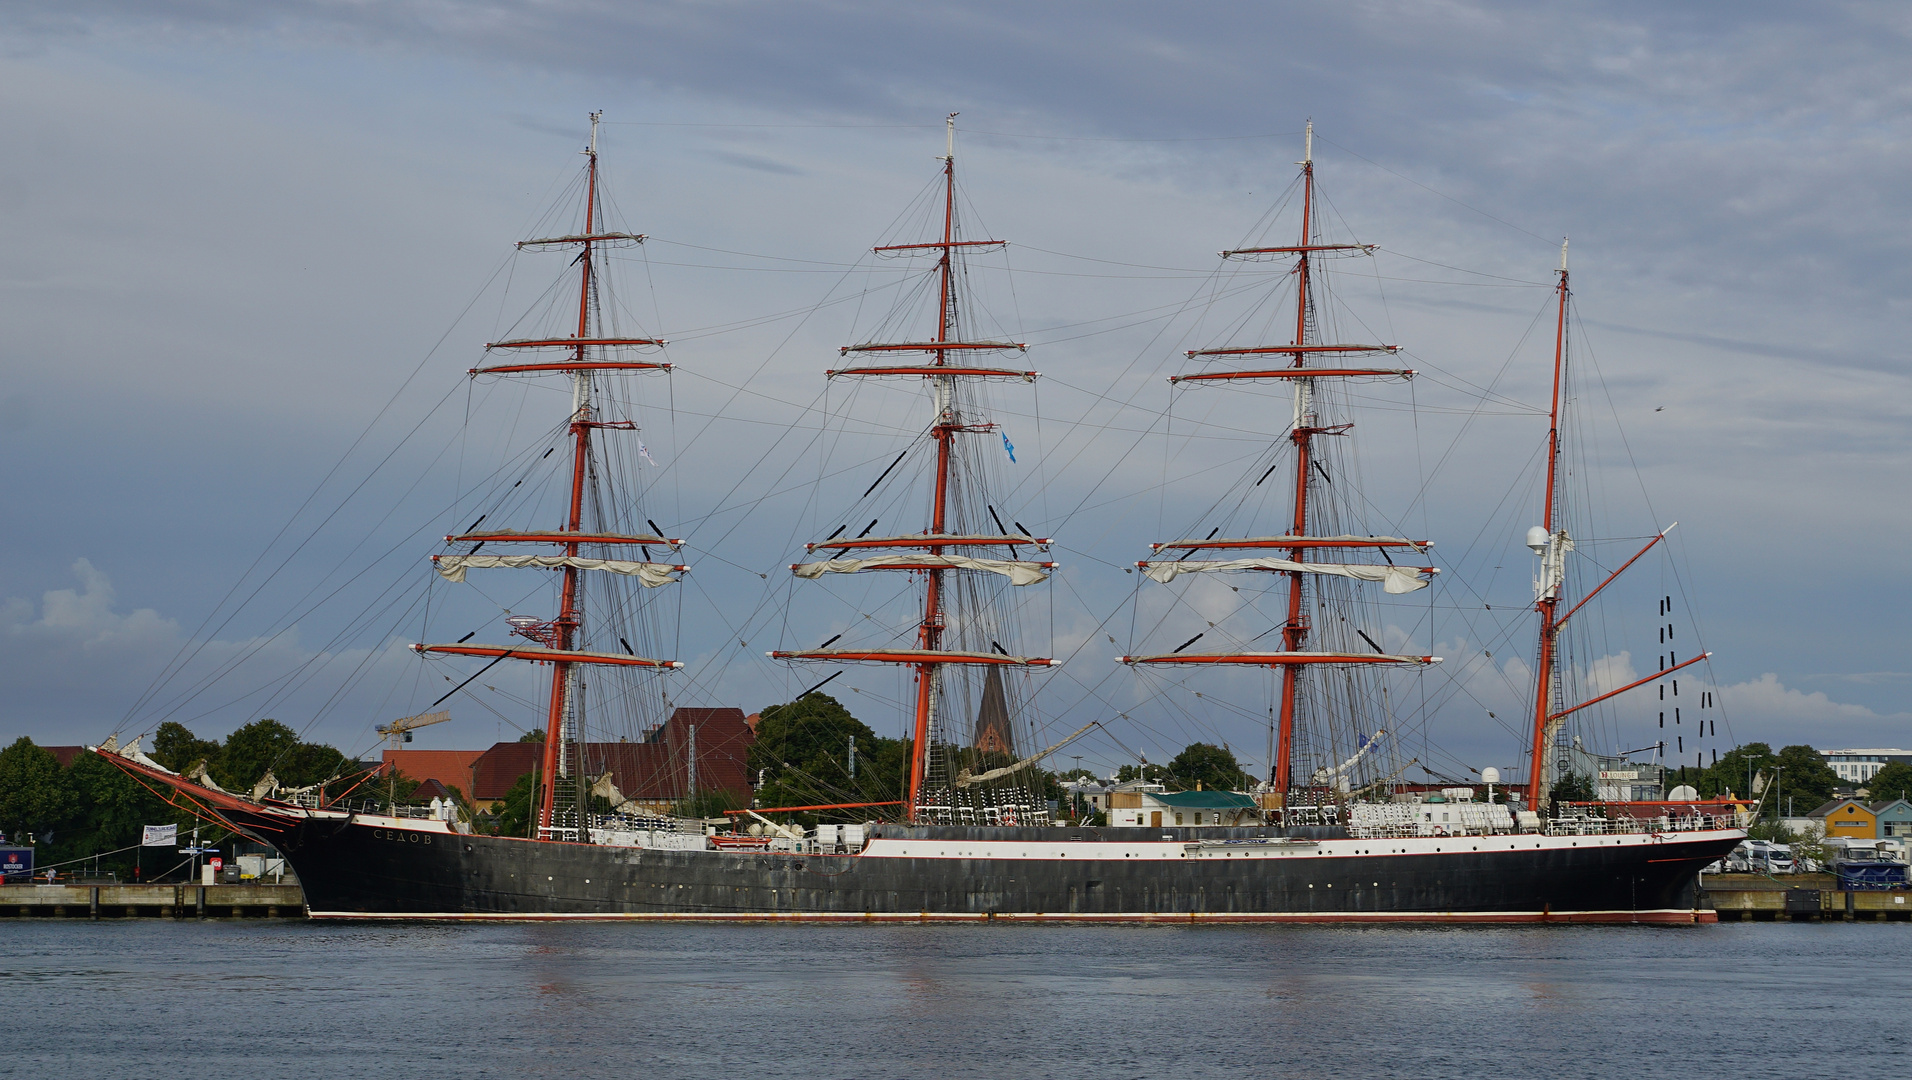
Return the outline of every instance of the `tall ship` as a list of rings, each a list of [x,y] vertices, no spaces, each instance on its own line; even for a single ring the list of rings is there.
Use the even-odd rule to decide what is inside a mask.
[[[1119,657],[1135,671],[1258,672],[1271,680],[1271,769],[1256,792],[1144,793],[1091,826],[1058,821],[1035,776],[1060,744],[1035,749],[1016,720],[1055,659],[1031,654],[1017,628],[1015,596],[1052,576],[1051,543],[998,506],[986,448],[1011,445],[991,419],[987,387],[1033,384],[1022,344],[981,330],[966,293],[968,256],[1002,245],[962,231],[952,115],[939,177],[940,228],[876,254],[927,260],[917,310],[892,313],[882,332],[844,349],[829,381],[902,380],[927,407],[914,442],[789,570],[805,589],[829,589],[838,575],[871,575],[905,591],[906,624],[847,630],[815,647],[772,650],[782,664],[883,665],[904,673],[907,762],[899,799],[887,804],[755,808],[758,829],[716,828],[638,810],[591,757],[590,717],[662,708],[677,660],[666,659],[652,597],[682,584],[682,544],[651,523],[642,506],[640,412],[620,383],[665,370],[660,339],[617,329],[606,291],[605,252],[645,238],[609,227],[602,209],[594,115],[576,227],[519,246],[575,252],[573,292],[546,303],[568,323],[496,341],[473,377],[565,379],[571,408],[553,429],[568,455],[549,502],[499,481],[492,502],[432,560],[443,580],[505,570],[554,574],[552,610],[508,617],[505,641],[417,642],[414,652],[470,665],[461,686],[506,662],[549,672],[538,711],[541,733],[527,836],[482,835],[452,814],[412,816],[314,791],[221,791],[200,768],[180,775],[112,739],[95,751],[179,807],[280,850],[297,872],[313,919],[526,920],[530,919],[1595,922],[1707,922],[1696,874],[1746,837],[1732,813],[1709,804],[1547,806],[1565,719],[1650,679],[1575,703],[1559,645],[1577,610],[1604,588],[1577,581],[1557,481],[1570,292],[1562,255],[1542,522],[1528,539],[1539,564],[1530,772],[1522,801],[1401,799],[1389,775],[1374,776],[1387,733],[1385,670],[1426,668],[1440,658],[1382,648],[1360,592],[1415,593],[1435,575],[1431,541],[1360,533],[1359,496],[1322,488],[1346,479],[1336,455],[1352,429],[1338,387],[1361,380],[1413,378],[1413,370],[1371,365],[1399,349],[1324,337],[1319,295],[1326,261],[1373,251],[1321,237],[1310,129],[1300,173],[1301,225],[1296,243],[1224,251],[1225,260],[1281,260],[1294,304],[1270,340],[1233,340],[1192,352],[1178,387],[1278,386],[1290,396],[1291,416],[1271,429],[1264,481],[1282,473],[1277,528],[1258,528],[1254,514],[1218,521],[1204,537],[1161,541],[1134,569],[1167,588],[1243,573],[1276,582],[1276,620],[1246,648],[1180,647]],[[854,811],[864,822],[803,831],[769,818],[776,809]],[[558,507],[559,528],[498,525]]]

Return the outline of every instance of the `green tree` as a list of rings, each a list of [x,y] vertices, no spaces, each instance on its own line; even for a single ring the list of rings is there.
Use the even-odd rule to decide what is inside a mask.
[[[218,763],[222,752],[221,744],[198,739],[189,729],[178,723],[169,721],[159,725],[154,734],[152,758],[160,764],[175,772],[183,772],[202,759],[211,765]]]
[[[49,751],[34,744],[30,738],[22,737],[0,752],[0,831],[10,839],[25,843],[30,833],[38,843],[51,844],[73,818],[80,804],[57,760]]]
[[[1579,773],[1569,773],[1555,782],[1550,791],[1551,802],[1557,807],[1564,803],[1592,801],[1595,794],[1595,788],[1592,778]]]
[[[1697,779],[1696,787],[1703,799],[1723,798],[1729,795],[1751,800],[1751,780],[1762,772],[1770,783],[1777,758],[1768,744],[1757,742],[1734,747],[1721,756],[1718,762],[1708,767]]]
[[[248,791],[284,758],[286,754],[299,744],[298,734],[285,724],[269,718],[253,721],[232,732],[226,739],[222,750],[211,769],[214,778],[226,789],[243,793]]]
[[[880,738],[832,696],[813,692],[794,702],[763,708],[747,764],[753,778],[763,776],[755,797],[760,805],[774,806],[887,801],[902,798],[909,758],[909,741]],[[801,815],[807,825],[819,820],[856,821],[872,816],[867,808]],[[849,747],[854,738],[858,765],[854,778],[849,773]]]
[[[1185,790],[1197,788],[1234,791],[1246,789],[1249,785],[1249,778],[1229,749],[1211,744],[1198,742],[1190,744],[1166,766],[1174,784]]]
[[[1776,763],[1778,770],[1776,798],[1768,797],[1774,816],[1791,816],[1788,812],[1789,805],[1802,815],[1829,800],[1842,782],[1818,751],[1807,744],[1783,747],[1778,753]]]
[[[1912,797],[1912,765],[1902,762],[1891,762],[1880,770],[1865,786],[1872,800],[1886,800]]]
[[[75,859],[93,855],[105,855],[97,865],[101,871],[118,871],[122,878],[130,878],[138,852],[120,850],[140,844],[143,825],[190,822],[190,816],[173,809],[127,774],[95,753],[82,753],[66,770],[66,783],[74,798],[74,808],[60,837],[58,858]]]
[[[1117,783],[1125,783],[1138,780],[1152,783],[1165,782],[1171,779],[1168,769],[1164,766],[1156,764],[1144,764],[1140,765],[1124,765],[1118,768]]]
[[[496,815],[496,834],[501,836],[530,837],[533,825],[534,809],[531,803],[536,770],[521,775],[502,800]]]

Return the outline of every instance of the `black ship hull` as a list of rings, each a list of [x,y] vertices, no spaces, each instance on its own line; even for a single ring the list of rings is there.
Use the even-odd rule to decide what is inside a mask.
[[[1358,840],[1340,829],[999,828],[879,826],[861,854],[646,849],[463,835],[435,822],[322,815],[291,822],[271,811],[253,822],[234,820],[284,852],[300,877],[311,917],[331,919],[652,919],[852,921],[974,919],[1121,921],[1422,921],[1696,922],[1713,919],[1699,904],[1697,871],[1744,839],[1741,830],[1572,837],[1523,835]]]

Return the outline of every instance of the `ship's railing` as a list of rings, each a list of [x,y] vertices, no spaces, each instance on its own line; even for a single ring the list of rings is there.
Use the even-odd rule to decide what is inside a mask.
[[[1509,835],[1538,833],[1551,836],[1586,836],[1656,834],[1714,830],[1744,827],[1737,814],[1694,814],[1653,817],[1622,816],[1613,818],[1573,815],[1532,822],[1486,824],[1469,822],[1351,825],[1347,829],[1351,836],[1363,839]]]
[[[1736,828],[1742,825],[1740,813],[1694,813],[1689,814],[1640,817],[1625,815],[1613,817],[1600,817],[1588,815],[1564,815],[1547,820],[1545,830],[1548,835],[1607,835],[1701,831]]]

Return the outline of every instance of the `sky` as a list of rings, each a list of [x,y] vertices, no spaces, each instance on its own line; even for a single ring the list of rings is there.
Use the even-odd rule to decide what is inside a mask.
[[[1912,743],[1906,580],[1894,571],[1912,531],[1908,491],[1907,241],[1911,14],[1892,4],[1060,4],[70,3],[5,5],[0,25],[1,441],[11,528],[0,539],[0,738],[78,744],[176,719],[211,737],[266,714],[351,751],[372,749],[371,725],[425,706],[445,683],[402,649],[421,620],[352,621],[397,581],[419,585],[473,470],[555,395],[475,390],[462,374],[556,275],[511,253],[577,173],[588,111],[604,109],[603,162],[621,220],[652,238],[622,269],[632,320],[670,340],[676,375],[652,388],[645,437],[663,464],[650,501],[698,562],[670,633],[688,672],[675,701],[756,708],[803,690],[811,676],[760,662],[763,649],[812,644],[845,625],[841,589],[775,578],[895,450],[919,397],[905,387],[830,398],[820,375],[890,302],[867,258],[934,179],[952,111],[968,226],[1012,243],[979,298],[1045,378],[992,399],[1019,462],[997,461],[1014,513],[1057,540],[1058,579],[1022,608],[1026,642],[1070,659],[1032,698],[1050,736],[1097,718],[1112,725],[1074,748],[1100,768],[1202,737],[1264,759],[1252,688],[1224,677],[1210,687],[1245,713],[1117,673],[1115,652],[1170,647],[1237,602],[1203,581],[1178,605],[1121,571],[1241,482],[1274,398],[1175,398],[1163,380],[1227,318],[1203,300],[1220,251],[1247,236],[1292,183],[1306,120],[1335,227],[1381,251],[1345,276],[1348,330],[1401,342],[1424,375],[1411,389],[1376,390],[1360,436],[1364,492],[1381,522],[1429,531],[1449,572],[1421,608],[1385,609],[1390,642],[1444,654],[1447,670],[1403,690],[1445,703],[1418,723],[1442,769],[1519,765],[1518,689],[1533,650],[1525,530],[1537,512],[1530,465],[1545,430],[1548,285],[1570,235],[1590,510],[1589,571],[1618,565],[1630,540],[1680,525],[1621,585],[1578,670],[1590,693],[1647,673],[1663,650],[1659,596],[1677,596],[1676,639],[1715,652],[1701,679],[1723,708],[1717,749],[1739,741],[1870,747]],[[414,747],[485,746],[530,721],[457,699],[460,721],[421,732]],[[898,724],[896,676],[859,671],[837,688],[880,733]],[[1657,740],[1644,689],[1605,712],[1591,732],[1628,748]],[[190,670],[151,692],[176,655]]]

